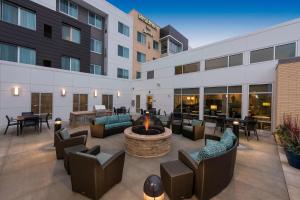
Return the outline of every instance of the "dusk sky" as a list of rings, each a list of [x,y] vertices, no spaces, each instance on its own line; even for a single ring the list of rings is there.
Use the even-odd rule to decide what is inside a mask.
[[[189,39],[189,45],[194,48],[200,46],[228,38],[251,32],[300,17],[300,0],[213,0],[106,0],[127,13],[134,8],[155,22],[161,27],[170,24]]]

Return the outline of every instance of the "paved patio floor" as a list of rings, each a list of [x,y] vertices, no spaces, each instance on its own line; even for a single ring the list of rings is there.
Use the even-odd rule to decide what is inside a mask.
[[[28,199],[87,199],[79,194],[72,192],[70,178],[67,174],[64,169],[62,160],[56,161],[55,152],[51,146],[53,142],[53,130],[43,129],[43,132],[39,134],[35,133],[32,129],[28,128],[22,136],[16,137],[14,128],[8,131],[7,135],[3,136],[1,131],[0,142],[0,199],[10,200],[17,199],[27,200]],[[288,200],[289,197],[283,171],[277,149],[272,134],[260,133],[260,142],[253,139],[249,141],[242,137],[241,140],[241,146],[238,150],[236,167],[234,177],[229,186],[222,192],[213,199],[218,200],[253,200],[257,199]],[[195,142],[185,138],[180,135],[172,135],[172,149],[170,153],[164,157],[148,159],[137,158],[126,155],[122,182],[105,194],[102,199],[107,200],[142,200],[143,183],[148,175],[155,174],[159,175],[159,163],[177,159],[177,153],[179,149],[191,149],[199,147],[204,143],[200,140]],[[88,138],[87,146],[92,147],[93,145],[100,144],[103,151],[107,151],[124,148],[123,140],[124,140],[123,134],[119,134],[104,139]],[[206,132],[208,134],[212,133],[212,128],[207,127]],[[222,170],[222,164],[219,169]]]

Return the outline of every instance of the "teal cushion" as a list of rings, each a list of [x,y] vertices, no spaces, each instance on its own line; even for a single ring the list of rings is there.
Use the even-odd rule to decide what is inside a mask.
[[[70,135],[67,129],[66,128],[62,128],[64,129],[60,130],[60,134],[63,140],[69,139],[70,137]]]
[[[122,122],[118,123],[120,127],[121,126],[131,126],[132,124],[132,122],[130,121],[126,121],[128,122]]]
[[[224,133],[220,140],[221,143],[225,145],[227,150],[228,150],[233,146],[235,139],[236,141],[236,137],[235,135],[230,128],[227,128]]]
[[[195,152],[190,152],[188,153],[189,155],[194,161],[199,162],[198,159],[198,157],[199,151],[193,151]]]
[[[130,126],[133,124],[130,122],[121,122],[121,123],[107,124],[105,125],[105,129],[109,129],[117,127],[126,126]]]
[[[213,144],[208,146],[202,147],[198,154],[196,162],[200,162],[204,159],[215,157],[221,155],[226,152],[226,146],[220,143],[216,144]]]
[[[127,122],[131,121],[131,118],[129,114],[122,114],[120,115],[119,116],[119,122]]]
[[[231,137],[234,141],[236,139],[236,135],[233,133],[231,128],[227,128],[224,132],[223,137],[222,135],[221,139],[224,137]]]
[[[209,146],[219,144],[220,142],[215,140],[207,139],[206,142],[206,146]]]
[[[102,152],[98,154],[97,153],[96,159],[97,157],[98,162],[102,165],[106,163],[112,156],[113,155],[106,153]]]
[[[111,124],[118,123],[119,122],[119,118],[118,115],[114,115],[106,117],[108,118],[108,123],[106,124]]]
[[[96,118],[95,119],[95,125],[104,124],[104,125],[108,123],[107,118],[105,115],[104,117]]]
[[[201,120],[194,120],[196,119],[192,120],[191,124],[193,125],[191,126],[199,126],[197,125],[202,126],[203,121]]]

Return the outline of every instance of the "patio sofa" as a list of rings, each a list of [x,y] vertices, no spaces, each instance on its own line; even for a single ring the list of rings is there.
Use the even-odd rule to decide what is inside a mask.
[[[125,128],[132,126],[132,120],[130,115],[128,114],[119,114],[121,115],[116,115],[100,117],[95,119],[91,121],[90,125],[90,129],[91,135],[92,137],[103,138],[104,138],[111,135],[116,134],[123,132]]]
[[[164,127],[170,128],[171,121],[171,117],[166,115],[157,115],[156,117],[161,121]]]
[[[183,122],[182,129],[182,135],[185,137],[195,141],[195,140],[202,139],[204,138],[205,126],[205,122],[201,120],[194,120],[196,119],[192,120],[188,123],[185,123],[185,119]]]
[[[188,152],[181,149],[178,153],[178,157],[180,161],[193,170],[194,174],[194,193],[198,199],[205,200],[211,199],[214,196],[221,192],[230,182],[233,177],[236,159],[237,145],[237,140],[231,129],[227,129],[221,138],[216,136],[208,135],[205,136],[206,146],[197,150]]]

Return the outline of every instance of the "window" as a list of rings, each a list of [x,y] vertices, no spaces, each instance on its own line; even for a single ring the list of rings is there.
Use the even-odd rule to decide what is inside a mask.
[[[80,71],[80,60],[75,58],[64,56],[61,59],[61,65],[62,69],[72,71]]]
[[[44,25],[44,37],[52,38],[52,26],[45,24]]]
[[[137,33],[137,41],[142,44],[145,45],[146,43],[146,35],[142,33],[138,32]]]
[[[182,45],[181,44],[177,44],[174,42],[170,40],[169,41],[169,52],[172,54],[174,54],[182,51]]]
[[[198,63],[193,63],[184,65],[176,66],[175,69],[175,75],[177,75],[181,74],[188,73],[196,72],[200,70],[200,62],[196,62]]]
[[[73,110],[74,112],[79,111],[87,111],[88,109],[88,94],[73,94]]]
[[[250,63],[254,63],[266,61],[275,59],[274,58],[274,48],[272,47],[269,48],[261,49],[253,51],[250,52]]]
[[[80,30],[76,28],[66,25],[63,25],[62,28],[62,39],[73,42],[79,44],[80,44],[81,37]]]
[[[295,57],[296,51],[296,43],[289,43],[291,44],[286,44],[278,46],[275,47],[275,59],[285,59]]]
[[[153,40],[153,49],[155,50],[159,50],[159,43],[157,41]]]
[[[272,85],[270,84],[263,84],[261,85],[250,85],[249,88],[249,115],[258,120],[259,126],[259,128],[267,130],[271,130],[271,122],[272,102]]]
[[[141,79],[141,72],[136,72],[136,79]]]
[[[104,75],[104,72],[101,66],[100,65],[92,64],[90,66],[90,73],[93,74],[100,75]]]
[[[241,54],[237,54],[229,56],[229,67],[243,65],[243,53],[239,53]]]
[[[199,88],[182,88],[178,89],[174,89],[174,112],[179,112],[189,116],[190,117],[194,119],[198,119],[199,117]]]
[[[32,49],[21,47],[19,47],[19,61],[20,63],[29,64],[35,65],[36,63],[36,51]]]
[[[117,71],[117,77],[120,78],[129,79],[129,71],[126,69],[118,68]]]
[[[224,57],[218,58],[206,60],[205,63],[205,70],[210,70],[215,69],[228,67],[228,56],[226,56]]]
[[[59,0],[59,8],[60,12],[64,13],[65,14],[69,15],[69,16],[77,19],[78,17],[78,8],[77,4],[74,3],[70,1],[66,0]]]
[[[154,79],[154,70],[150,71],[148,71],[147,74],[147,79]]]
[[[102,97],[102,105],[105,105],[106,109],[111,110],[113,109],[113,95],[111,95],[103,94]]]
[[[91,47],[91,52],[98,53],[98,54],[102,54],[102,41],[97,40],[92,38],[91,41],[91,45],[90,49]]]
[[[89,16],[88,21],[89,25],[90,25],[97,28],[102,29],[103,27],[103,17],[92,12],[89,12]]]
[[[146,61],[146,55],[144,53],[138,52],[137,53],[137,61],[141,63],[145,63]]]
[[[3,60],[7,61],[18,62],[18,47],[16,46],[0,43],[0,59]]]
[[[43,60],[43,66],[50,67],[52,66],[52,62],[49,60]]]
[[[45,114],[49,113],[50,115],[50,120],[52,117],[53,97],[53,94],[51,93],[31,93],[31,111],[35,114]]]
[[[125,58],[129,58],[129,48],[124,47],[120,45],[118,45],[118,56],[125,57]]]
[[[19,7],[18,6],[8,2],[4,1],[3,0],[2,7],[2,20],[8,23],[14,24],[19,26],[33,30],[36,30],[36,13],[27,9]]]
[[[118,32],[129,37],[129,27],[126,25],[120,22],[118,22]]]

